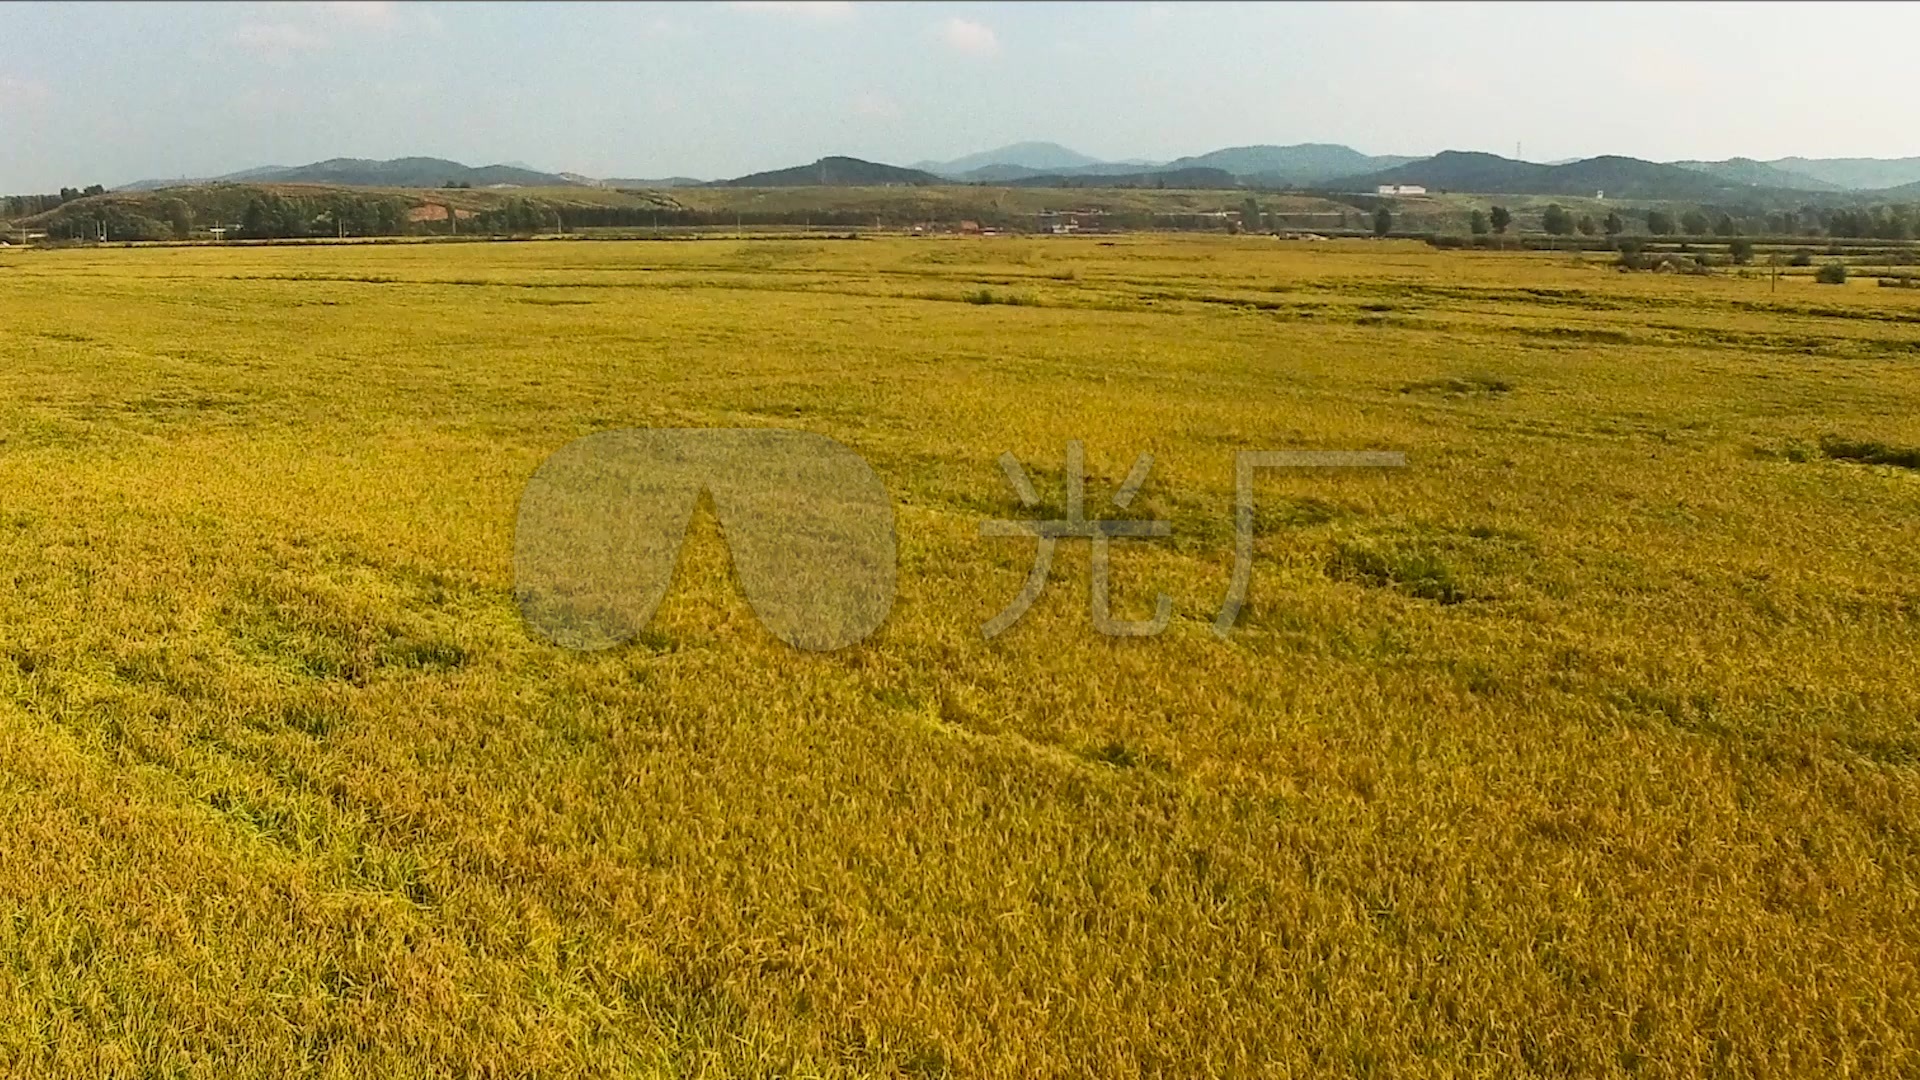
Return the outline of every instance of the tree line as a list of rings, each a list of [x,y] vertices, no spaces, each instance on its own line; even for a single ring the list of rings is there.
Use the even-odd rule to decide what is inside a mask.
[[[1658,208],[1635,212],[1635,218],[1651,236],[1682,236],[1731,238],[1746,235],[1818,235],[1836,239],[1876,239],[1902,241],[1920,238],[1920,207],[1900,204],[1854,208],[1816,208],[1737,217],[1727,212],[1712,214],[1701,208],[1678,213]],[[1542,213],[1541,230],[1553,236],[1616,236],[1629,231],[1630,220],[1615,209],[1598,221],[1590,214],[1577,215],[1559,204],[1550,204]],[[1506,234],[1514,218],[1506,207],[1495,205],[1487,211],[1476,209],[1470,212],[1469,229],[1474,236]],[[1376,231],[1380,231],[1380,215],[1385,214],[1384,207],[1376,215]]]
[[[598,229],[756,227],[808,225],[821,228],[900,227],[965,218],[990,228],[1016,232],[1036,226],[1034,215],[990,208],[909,202],[872,209],[788,210],[694,209],[676,205],[608,205],[560,203],[515,196],[489,206],[466,209],[428,197],[423,205],[444,205],[448,213],[420,214],[421,196],[343,191],[290,195],[238,185],[213,187],[179,194],[109,195],[97,185],[48,195],[6,196],[5,216],[14,219],[55,212],[43,225],[54,239],[165,240],[203,236],[216,226],[241,239],[397,236],[454,232],[493,235],[528,235]],[[1552,236],[1617,237],[1624,233],[1730,238],[1755,235],[1799,235],[1904,241],[1920,237],[1920,206],[1896,204],[1842,208],[1808,207],[1764,213],[1711,213],[1705,208],[1611,211],[1599,217],[1550,203],[1542,212],[1539,229]],[[1262,228],[1267,221],[1256,197],[1248,196],[1238,216],[1199,212],[1118,211],[1101,216],[1109,229],[1195,231]],[[1470,211],[1468,226],[1474,237],[1503,236],[1516,227],[1511,209],[1498,205]],[[1384,204],[1372,211],[1373,232],[1385,236],[1393,229],[1394,215]]]
[[[26,217],[52,210],[75,200],[105,193],[104,185],[95,184],[82,188],[64,187],[56,194],[7,195],[4,200],[4,216],[11,218]]]

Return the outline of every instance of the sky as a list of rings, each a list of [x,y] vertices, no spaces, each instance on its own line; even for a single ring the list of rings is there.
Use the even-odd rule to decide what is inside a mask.
[[[960,4],[938,3],[435,4],[432,3],[10,4],[0,8],[0,193],[214,174],[337,157],[438,156],[476,165],[508,161],[608,178],[727,177],[842,154],[899,164],[945,159],[1021,140],[1051,140],[1103,159],[1168,159],[1234,145],[1339,142],[1376,155],[1480,150],[1544,161],[1611,153],[1650,158],[1920,156],[1910,73],[1920,34],[1920,4],[1758,4],[1662,5],[1348,3],[1344,4]]]

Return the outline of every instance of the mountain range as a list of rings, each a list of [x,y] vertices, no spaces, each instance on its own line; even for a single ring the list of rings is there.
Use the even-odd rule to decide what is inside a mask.
[[[1711,172],[1617,156],[1603,156],[1556,165],[1541,165],[1478,152],[1448,151],[1428,158],[1345,179],[1339,183],[1345,189],[1365,191],[1380,185],[1418,184],[1432,190],[1501,194],[1592,196],[1598,191],[1617,198],[1644,199],[1723,199],[1762,189],[1757,185],[1739,183]]]
[[[138,181],[119,190],[151,190],[188,183],[294,183],[402,188],[472,186],[664,188],[703,184],[733,187],[936,185],[953,183],[1077,187],[1205,187],[1294,188],[1366,192],[1385,184],[1414,184],[1433,191],[1583,196],[1599,191],[1616,198],[1722,200],[1746,196],[1787,197],[1798,194],[1844,197],[1850,193],[1905,194],[1920,182],[1920,157],[1889,159],[1849,158],[1654,162],[1614,155],[1542,164],[1471,151],[1447,151],[1428,157],[1369,155],[1340,144],[1255,145],[1225,148],[1163,162],[1140,160],[1104,161],[1051,142],[1022,142],[944,161],[923,161],[907,167],[842,156],[823,157],[812,163],[709,182],[682,176],[653,179],[597,179],[570,172],[546,172],[517,163],[473,166],[439,158],[413,157],[385,160],[338,158],[297,166],[266,166],[209,178]]]
[[[481,187],[504,184],[518,186],[565,186],[576,182],[563,174],[542,172],[521,166],[498,164],[475,167],[448,160],[429,157],[408,157],[386,160],[335,158],[299,166],[264,166],[213,177],[170,180],[142,180],[122,186],[119,190],[152,190],[188,183],[228,182],[239,183],[299,183],[383,187],[440,187],[451,183]]]
[[[713,186],[736,187],[881,186],[896,185],[925,186],[943,184],[943,178],[923,170],[882,164],[844,156],[829,156],[810,164],[751,174],[730,180],[716,181]]]
[[[1171,161],[1166,167],[1170,169],[1197,168],[1215,168],[1267,186],[1310,186],[1390,168],[1418,160],[1408,156],[1369,156],[1344,145],[1330,144],[1298,144],[1287,146],[1257,145],[1223,149]]]

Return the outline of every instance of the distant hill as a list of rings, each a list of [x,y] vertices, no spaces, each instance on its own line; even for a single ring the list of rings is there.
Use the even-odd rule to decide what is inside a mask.
[[[1053,142],[1031,141],[1013,144],[964,156],[943,162],[924,161],[915,164],[912,168],[946,177],[959,177],[980,170],[1002,167],[1030,170],[1029,175],[1108,164]]]
[[[1601,156],[1559,165],[1541,165],[1478,152],[1448,151],[1425,159],[1341,180],[1332,186],[1349,191],[1367,191],[1380,184],[1417,184],[1436,191],[1487,193],[1587,196],[1603,190],[1609,198],[1646,199],[1714,199],[1753,193],[1756,189],[1685,168],[1619,156]]]
[[[1749,158],[1737,157],[1721,161],[1676,161],[1669,164],[1715,177],[1728,183],[1764,188],[1811,191],[1837,191],[1837,185]]]
[[[660,178],[611,178],[598,181],[600,187],[616,189],[657,189],[698,186],[709,182],[701,179],[681,176]]]
[[[347,186],[434,187],[449,183],[468,183],[475,187],[503,184],[526,186],[568,186],[570,182],[563,176],[506,165],[468,166],[458,162],[426,157],[411,157],[380,161],[361,159],[339,158],[281,170],[256,173],[245,178],[254,182],[287,183],[310,183]]]
[[[1394,167],[1417,159],[1405,156],[1369,156],[1344,145],[1308,143],[1284,146],[1260,145],[1229,148],[1167,162],[1166,169],[1204,168],[1219,169],[1238,177],[1258,178],[1262,183],[1277,184],[1313,185],[1338,178]]]
[[[575,182],[564,176],[507,165],[469,166],[455,161],[426,157],[411,157],[386,160],[338,158],[297,166],[264,166],[209,178],[137,181],[117,189],[128,191],[153,190],[190,183],[224,182],[243,183],[296,183],[356,187],[440,187],[450,182],[482,187],[497,184],[528,186],[567,186]]]
[[[1547,176],[1555,169],[1572,166],[1551,166],[1509,159],[1493,154],[1465,151],[1446,151],[1432,157],[1373,171],[1343,177],[1331,185],[1344,190],[1366,191],[1383,184],[1418,184],[1433,190],[1498,193],[1537,193],[1548,186]]]
[[[1766,162],[1771,166],[1819,180],[1839,188],[1854,190],[1871,190],[1891,188],[1920,182],[1920,157],[1889,159],[1861,158],[1822,158],[1787,157]]]
[[[1074,167],[1040,168],[1010,164],[997,164],[985,166],[957,174],[941,174],[960,182],[997,184],[1040,176],[1069,176],[1100,173],[1125,174],[1150,170],[1160,167],[1152,163],[1136,162],[1102,162]]]
[[[1236,177],[1225,170],[1214,168],[1161,168],[1144,171],[1121,173],[1080,172],[1034,176],[1008,181],[1007,186],[1018,187],[1133,188],[1194,189],[1199,190],[1231,189],[1239,186]]]
[[[752,174],[728,180],[716,181],[708,186],[725,187],[869,186],[908,185],[915,186],[938,185],[946,182],[940,177],[925,171],[841,156],[823,157],[812,164]]]

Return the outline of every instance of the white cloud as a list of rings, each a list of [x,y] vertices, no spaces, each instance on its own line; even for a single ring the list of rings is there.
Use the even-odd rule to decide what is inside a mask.
[[[364,41],[369,34],[388,34],[409,26],[418,30],[432,30],[439,24],[436,14],[422,6],[405,7],[387,0],[300,0],[248,6],[248,18],[227,34],[227,40],[234,46],[268,59],[283,60],[295,54],[318,51],[354,41]]]
[[[859,94],[855,97],[852,108],[853,114],[864,118],[884,120],[898,119],[903,114],[900,105],[886,95],[868,92]]]
[[[44,83],[31,79],[0,74],[0,105],[13,106],[31,106],[40,104],[52,98],[51,89]]]
[[[284,56],[292,53],[318,50],[328,46],[328,38],[311,29],[291,22],[250,22],[237,27],[227,37],[232,44],[250,52],[271,56]]]
[[[796,15],[815,18],[838,18],[850,15],[854,5],[848,0],[735,0],[729,6],[737,10]]]
[[[389,27],[399,22],[399,6],[389,0],[316,0],[310,7],[340,22],[365,27]]]
[[[964,54],[980,56],[992,55],[998,51],[999,45],[997,37],[991,28],[982,24],[957,17],[948,19],[941,27],[941,34],[948,46]]]

